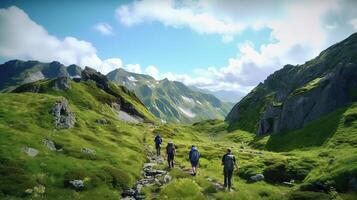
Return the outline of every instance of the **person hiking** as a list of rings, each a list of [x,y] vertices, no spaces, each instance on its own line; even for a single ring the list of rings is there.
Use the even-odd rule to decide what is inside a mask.
[[[227,189],[228,186],[228,190],[231,191],[232,183],[232,178],[234,167],[235,166],[237,170],[238,168],[235,157],[232,153],[232,151],[231,149],[227,149],[227,153],[222,157],[222,165],[225,167],[223,168],[224,174],[224,187]]]
[[[176,152],[175,151],[175,147],[172,141],[170,141],[166,147],[166,151],[168,164],[170,169],[174,167],[174,156]]]
[[[157,156],[160,156],[161,153],[160,152],[162,140],[161,136],[159,134],[157,135],[156,136],[154,140],[155,142],[156,152]]]
[[[197,170],[197,166],[199,162],[200,154],[196,146],[192,145],[191,149],[189,153],[189,159],[191,163],[192,169],[192,175],[195,176],[196,176]]]

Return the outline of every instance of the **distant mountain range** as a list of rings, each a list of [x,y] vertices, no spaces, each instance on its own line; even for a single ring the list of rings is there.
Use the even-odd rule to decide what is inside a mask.
[[[36,61],[26,61],[26,62],[19,60],[12,60],[0,65],[0,91],[5,89],[10,90],[19,85],[36,81],[44,79],[48,79],[65,76],[70,77],[80,76],[82,70],[79,66],[75,65],[65,66],[60,63],[55,61],[50,63],[44,63]]]
[[[232,107],[233,103],[224,102],[214,96],[214,95],[203,92],[193,90],[182,83],[165,79],[159,81],[150,76],[128,72],[121,68],[110,72],[107,76],[109,80],[126,87],[134,92],[145,105],[153,114],[164,122],[183,123],[190,123],[208,119],[224,119]],[[9,91],[20,85],[45,79],[50,79],[58,77],[80,77],[82,70],[79,66],[74,65],[66,66],[58,62],[44,63],[36,61],[30,61],[12,60],[0,65],[0,91]]]
[[[232,107],[233,103],[224,102],[217,98],[213,95],[193,90],[180,82],[174,81],[169,81],[168,79],[156,80],[152,77],[147,75],[132,73],[120,68],[107,74],[108,79],[114,82],[122,85],[135,92],[136,94],[154,115],[164,121],[171,122],[178,122],[189,123],[207,119],[223,119]]]

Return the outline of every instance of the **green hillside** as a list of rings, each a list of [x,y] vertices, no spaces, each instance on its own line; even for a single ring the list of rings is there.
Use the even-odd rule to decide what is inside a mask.
[[[145,75],[128,72],[121,68],[111,72],[107,75],[108,79],[114,82],[124,86],[133,91],[156,117],[162,120],[162,122],[181,123],[190,123],[208,119],[223,119],[231,109],[232,104],[227,102],[223,102],[211,94],[207,94],[197,91],[191,89],[180,82],[165,79],[158,81],[147,75]]]
[[[40,199],[74,199],[78,198],[91,199],[99,199],[103,197],[107,199],[116,199],[122,189],[130,186],[139,175],[142,164],[145,160],[141,143],[148,128],[140,124],[131,124],[118,120],[116,112],[107,103],[115,98],[96,87],[94,82],[90,81],[78,83],[70,82],[71,89],[61,91],[51,90],[51,84],[52,80],[33,83],[44,88],[40,93],[0,93],[0,104],[2,108],[0,112],[0,143],[1,147],[0,156],[0,172],[1,176],[0,187],[0,197],[13,196],[31,198],[36,197]],[[55,127],[53,117],[50,112],[55,102],[68,100],[70,109],[75,115],[76,121],[74,127],[69,129],[59,129]],[[112,89],[127,100],[145,116],[147,121],[155,120],[144,107],[121,88],[111,84]],[[85,187],[84,191],[80,193],[66,187],[67,181],[73,179],[80,179],[84,180]],[[25,147],[33,148],[39,151],[37,156],[31,157],[22,151]],[[44,145],[45,140],[52,140],[57,150],[51,150]],[[44,195],[41,191],[36,192],[35,187],[40,188],[45,187]],[[26,195],[25,190],[34,189],[33,194]],[[95,153],[86,153],[83,149],[90,149]]]

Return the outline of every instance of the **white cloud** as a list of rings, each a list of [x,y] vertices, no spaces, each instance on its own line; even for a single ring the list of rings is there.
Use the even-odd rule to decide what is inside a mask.
[[[112,35],[114,34],[112,26],[111,26],[107,23],[99,23],[95,25],[94,24],[93,29],[103,35]]]
[[[138,64],[127,64],[126,67],[126,69],[130,72],[141,74],[142,73],[141,66]]]
[[[180,4],[174,1],[150,0],[144,1],[136,1],[129,5],[123,5],[116,10],[116,17],[124,25],[130,26],[147,21],[158,21],[167,26],[178,27],[187,27],[199,33],[210,34],[222,34],[224,42],[232,41],[233,35],[240,32],[245,28],[245,24],[236,22],[227,17],[220,18],[212,13],[204,11],[201,4],[186,1],[187,5],[183,2]],[[192,9],[191,7],[195,7],[197,9]]]
[[[353,19],[352,18],[349,22],[352,26],[355,31],[357,31],[357,18]]]
[[[155,79],[157,80],[161,78],[160,77],[159,71],[155,66],[151,65],[149,66],[145,69],[145,71],[146,73],[151,76]]]
[[[101,65],[100,70],[103,74],[106,74],[115,69],[119,68],[123,68],[123,63],[121,59],[117,58],[109,58],[111,59],[107,59],[103,61]]]
[[[91,43],[71,37],[66,37],[62,40],[48,34],[48,32],[41,26],[32,21],[24,11],[14,6],[7,9],[0,9],[1,30],[0,33],[0,55],[11,58],[30,59],[37,59],[43,61],[50,61],[57,60],[67,64],[71,64],[75,63],[81,65],[97,65],[101,63],[101,61],[96,54],[96,50]]]
[[[0,56],[1,56],[11,59],[38,60],[44,62],[58,61],[66,65],[76,64],[82,67],[89,66],[94,68],[104,74],[114,69],[122,66],[122,61],[117,58],[108,59],[103,61],[97,56],[95,47],[89,42],[72,37],[65,37],[64,39],[60,39],[48,33],[42,26],[31,20],[27,14],[22,10],[15,6],[13,6],[6,9],[0,9]]]

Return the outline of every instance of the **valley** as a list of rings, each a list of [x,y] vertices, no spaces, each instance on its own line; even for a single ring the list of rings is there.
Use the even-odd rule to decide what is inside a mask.
[[[0,199],[122,199],[187,199],[308,200],[313,199],[352,200],[357,198],[357,107],[356,99],[357,73],[356,55],[357,42],[357,33],[322,52],[318,57],[301,65],[288,65],[272,74],[240,101],[230,111],[230,106],[212,95],[196,92],[181,83],[165,79],[158,81],[151,77],[124,71],[111,75],[104,75],[89,66],[82,69],[72,66],[67,67],[57,62],[43,63],[32,61],[10,61],[0,66],[2,78],[0,100]],[[231,148],[240,168],[233,173],[233,192],[224,191],[221,187],[223,180],[221,160],[227,148]],[[177,152],[175,159],[176,168],[168,169],[164,157],[153,157],[154,137],[158,134],[162,135],[164,147],[170,140],[174,142]],[[191,145],[197,146],[201,154],[197,176],[191,176],[188,155]],[[135,195],[124,195],[146,179],[152,179]],[[204,113],[195,119],[196,113]],[[153,172],[161,175],[156,177]]]

